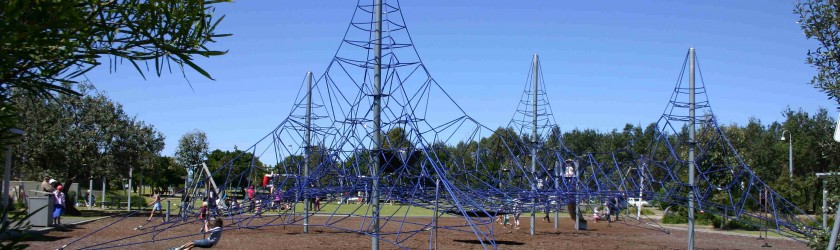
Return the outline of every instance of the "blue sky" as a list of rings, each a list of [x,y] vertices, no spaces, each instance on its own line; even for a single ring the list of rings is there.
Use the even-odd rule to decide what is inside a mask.
[[[454,1],[401,1],[404,18],[421,58],[433,76],[467,113],[490,128],[505,125],[512,116],[525,84],[533,54],[540,54],[544,79],[557,122],[563,130],[590,128],[606,131],[621,128],[627,123],[646,125],[657,120],[663,111],[675,84],[688,48],[696,48],[712,107],[721,122],[744,124],[752,116],[766,123],[783,120],[781,112],[788,107],[814,113],[822,106],[836,115],[834,103],[807,84],[816,71],[805,63],[806,51],[817,47],[815,41],[805,39],[793,13],[794,1],[501,1]],[[306,71],[322,74],[343,38],[356,1],[311,0],[307,1],[243,1],[220,5],[218,12],[227,15],[218,31],[235,34],[210,46],[229,51],[227,55],[198,62],[217,79],[208,80],[189,70],[185,73],[193,89],[179,72],[143,80],[128,62],[117,66],[117,72],[109,72],[107,65],[86,75],[99,89],[121,104],[128,113],[152,124],[167,136],[164,154],[172,156],[181,135],[195,128],[206,132],[212,149],[247,148],[275,127],[289,112]]]

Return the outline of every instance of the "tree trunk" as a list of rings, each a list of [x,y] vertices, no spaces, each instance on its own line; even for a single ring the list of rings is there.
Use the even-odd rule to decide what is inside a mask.
[[[69,196],[69,188],[71,184],[72,186],[72,179],[71,181],[63,182],[58,182],[64,187],[61,191],[65,196],[65,213],[66,215],[77,216],[81,215],[80,211],[75,207],[76,198],[74,195],[73,197]]]

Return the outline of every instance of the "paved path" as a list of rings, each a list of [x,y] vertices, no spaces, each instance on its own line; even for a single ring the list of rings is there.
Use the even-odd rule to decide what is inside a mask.
[[[41,226],[32,226],[28,231],[40,233],[45,233],[60,227],[65,226],[79,225],[102,219],[112,217],[110,216],[84,217],[77,217],[63,216],[61,220],[62,220],[62,226],[43,227]]]

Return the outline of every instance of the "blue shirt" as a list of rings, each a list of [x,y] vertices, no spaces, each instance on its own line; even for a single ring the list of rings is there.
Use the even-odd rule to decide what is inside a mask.
[[[208,232],[210,235],[208,239],[213,245],[217,244],[221,236],[222,231],[221,227],[214,227]]]

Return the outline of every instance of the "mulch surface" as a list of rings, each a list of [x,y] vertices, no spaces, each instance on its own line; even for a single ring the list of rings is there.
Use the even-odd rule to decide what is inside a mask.
[[[554,224],[537,219],[535,236],[529,235],[529,218],[523,215],[521,229],[504,228],[494,223],[494,235],[499,249],[686,249],[687,235],[686,230],[673,230],[669,233],[633,220],[628,221],[588,223],[589,230],[577,231],[573,229],[573,221],[567,217],[560,220],[559,229],[554,230]],[[110,218],[52,231],[32,240],[24,242],[34,249],[56,249],[68,244],[66,249],[103,248],[132,249],[167,249],[204,237],[198,232],[202,225],[198,222],[161,224],[160,219],[147,224],[144,217]],[[301,225],[273,226],[251,228],[245,227],[282,223],[276,216],[265,216],[239,223],[228,220],[220,242],[214,249],[368,249],[372,246],[370,236],[324,226],[329,220],[329,224],[337,227],[358,229],[364,225],[361,218],[334,217],[318,216],[311,219],[310,234],[304,234]],[[760,247],[766,242],[774,249],[807,249],[806,244],[786,239],[759,240],[755,237],[750,237],[717,233],[697,232],[695,247],[699,249],[769,249]],[[455,217],[444,217],[438,222],[440,226],[454,226],[462,230],[437,230],[437,249],[480,249],[484,248],[474,233],[467,227],[463,227],[464,219]],[[405,234],[385,236],[388,241],[402,241],[403,246],[413,249],[429,249],[433,230],[418,232],[412,236]],[[399,230],[399,223],[392,221],[383,226],[384,233]],[[402,231],[423,229],[423,226],[403,224]],[[383,240],[379,245],[384,249],[394,249],[398,247]],[[407,218],[409,222],[427,223],[428,218]],[[133,230],[139,225],[145,225],[141,230]],[[102,228],[113,223],[110,227]]]

